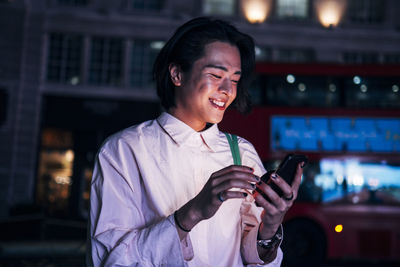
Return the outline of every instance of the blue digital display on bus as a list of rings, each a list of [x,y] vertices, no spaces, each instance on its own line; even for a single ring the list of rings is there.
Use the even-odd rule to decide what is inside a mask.
[[[394,118],[370,118],[330,117],[308,116],[282,116],[271,116],[271,146],[272,150],[294,151],[293,150],[305,151],[344,152],[342,151],[357,152],[375,152],[400,153],[400,119]]]

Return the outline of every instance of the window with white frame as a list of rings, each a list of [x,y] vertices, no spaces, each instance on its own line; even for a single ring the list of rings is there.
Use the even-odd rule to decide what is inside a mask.
[[[150,87],[153,85],[153,78],[152,73],[154,61],[159,51],[165,43],[160,41],[138,40],[133,40],[131,48],[130,75],[130,83],[131,87],[135,87],[139,88]]]
[[[70,83],[74,85],[80,83],[81,69],[82,52],[83,44],[83,40],[82,36],[73,34],[55,33],[50,33],[49,36],[48,48],[47,71],[47,81],[53,82]]]
[[[347,2],[349,5],[348,8],[349,15],[348,16],[350,21],[354,23],[367,24],[374,24],[383,22],[384,18],[385,5],[385,1],[369,0],[352,0]]]
[[[277,0],[276,3],[276,13],[277,17],[282,18],[290,18],[303,19],[308,17],[309,15],[309,0]]]
[[[122,67],[123,62],[122,58],[123,54],[123,40],[119,38],[94,37],[91,41],[90,57],[89,68],[89,78],[88,83],[95,85],[105,85],[118,86],[122,85]]]

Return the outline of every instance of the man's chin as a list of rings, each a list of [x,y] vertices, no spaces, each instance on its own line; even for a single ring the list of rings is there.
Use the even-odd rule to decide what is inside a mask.
[[[217,124],[221,122],[223,118],[223,116],[219,116],[217,117],[211,118],[208,122],[208,123],[213,124]]]

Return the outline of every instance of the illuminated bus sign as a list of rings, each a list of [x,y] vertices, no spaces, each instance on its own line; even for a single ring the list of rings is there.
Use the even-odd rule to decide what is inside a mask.
[[[271,149],[275,150],[291,151],[295,150],[306,151],[344,152],[342,151],[357,152],[375,152],[400,153],[400,119],[396,118],[369,118],[331,117],[309,116],[271,116]]]

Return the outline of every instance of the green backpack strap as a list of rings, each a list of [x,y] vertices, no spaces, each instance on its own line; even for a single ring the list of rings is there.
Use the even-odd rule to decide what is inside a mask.
[[[232,154],[233,160],[235,165],[241,165],[240,150],[239,152],[238,140],[237,136],[233,134],[225,133],[226,136],[229,143]]]

